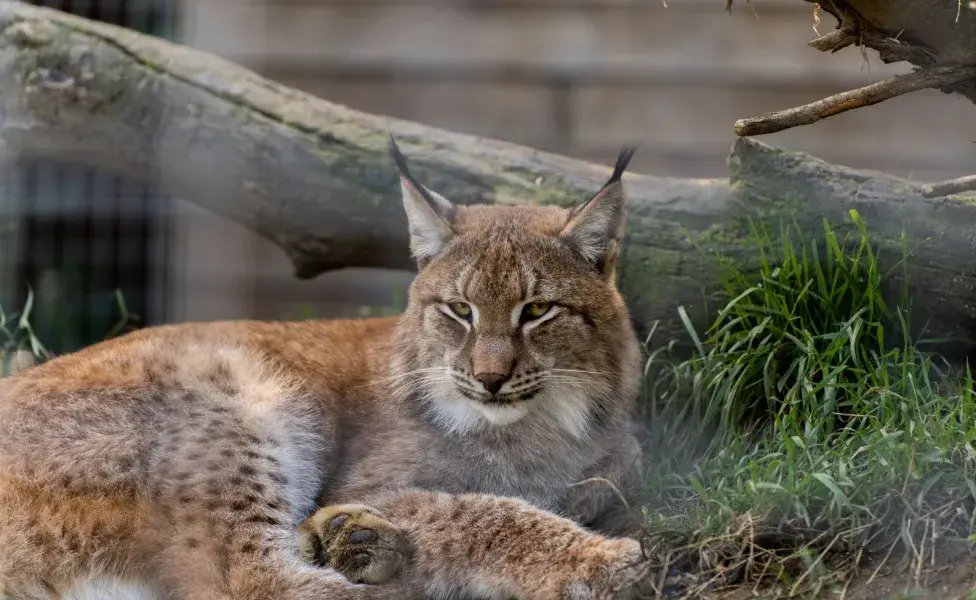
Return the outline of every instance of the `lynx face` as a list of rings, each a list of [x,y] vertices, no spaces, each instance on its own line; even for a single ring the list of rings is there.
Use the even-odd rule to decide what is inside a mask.
[[[544,206],[455,205],[414,181],[394,144],[393,151],[401,171],[402,192],[410,226],[411,247],[420,269],[412,286],[400,338],[404,380],[438,423],[454,431],[511,424],[534,415],[553,423],[582,438],[591,423],[605,415],[621,392],[620,381],[637,378],[630,370],[636,365],[637,345],[625,304],[615,285],[615,265],[624,228],[625,202],[620,177],[632,151],[622,152],[612,179],[589,201],[573,209]]]

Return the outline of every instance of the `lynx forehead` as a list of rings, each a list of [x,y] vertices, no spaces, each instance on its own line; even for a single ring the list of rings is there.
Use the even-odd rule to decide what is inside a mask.
[[[635,150],[622,150],[611,178],[594,197],[572,209],[549,206],[457,205],[419,183],[410,172],[394,140],[390,147],[401,176],[401,190],[410,228],[411,248],[419,267],[403,325],[423,332],[412,351],[413,361],[404,367],[412,391],[438,424],[456,432],[508,425],[529,417],[555,426],[583,438],[615,393],[632,348],[619,342],[629,336],[628,312],[615,283],[615,269],[626,221],[626,206],[621,177]]]

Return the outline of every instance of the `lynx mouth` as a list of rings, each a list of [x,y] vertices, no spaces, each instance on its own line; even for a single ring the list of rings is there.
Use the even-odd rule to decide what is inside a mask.
[[[537,387],[531,389],[520,391],[500,394],[496,394],[480,398],[481,402],[488,405],[499,406],[511,405],[530,401],[536,397],[543,388]]]
[[[542,390],[542,386],[536,386],[526,389],[516,391],[493,394],[489,394],[476,392],[461,385],[457,385],[457,389],[460,394],[469,400],[475,402],[488,406],[501,407],[514,405],[530,401],[537,397]]]

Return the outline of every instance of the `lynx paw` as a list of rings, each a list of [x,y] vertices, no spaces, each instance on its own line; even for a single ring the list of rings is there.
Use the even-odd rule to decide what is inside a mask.
[[[323,507],[303,522],[300,527],[302,556],[306,561],[337,570],[353,583],[379,584],[389,581],[398,571],[405,558],[407,546],[406,540],[401,531],[372,508],[362,505],[349,504]]]
[[[587,581],[578,580],[572,581],[563,589],[562,600],[633,600],[646,597],[654,597],[654,591],[648,578],[650,563],[644,558],[639,543],[635,540],[619,539],[612,542],[616,547],[614,560],[601,568]]]

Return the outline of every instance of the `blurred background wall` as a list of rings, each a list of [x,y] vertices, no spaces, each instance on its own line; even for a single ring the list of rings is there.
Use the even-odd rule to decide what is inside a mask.
[[[814,5],[796,0],[737,0],[730,15],[719,0],[133,0],[33,0],[40,4],[131,27],[213,52],[284,83],[361,110],[518,143],[608,164],[622,143],[642,142],[632,169],[643,173],[690,177],[723,177],[735,119],[801,104],[907,70],[903,65],[887,66],[851,47],[831,57],[805,46],[815,35]],[[291,318],[363,314],[363,306],[390,307],[400,302],[410,274],[361,270],[329,273],[307,283],[293,279],[287,259],[275,246],[238,226],[150,188],[67,165],[23,164],[3,175],[0,232],[0,301],[6,309],[25,301],[25,282],[37,291],[36,320],[43,321],[61,350],[96,341],[119,315],[112,294],[118,287],[142,324],[224,318]],[[763,141],[810,152],[829,161],[929,182],[973,172],[972,103],[932,91],[923,91],[809,126],[765,137]],[[822,35],[835,26],[829,14],[817,27]]]

